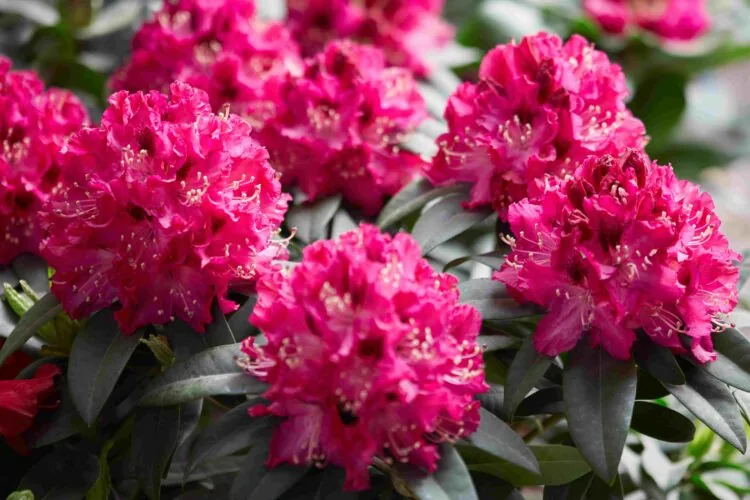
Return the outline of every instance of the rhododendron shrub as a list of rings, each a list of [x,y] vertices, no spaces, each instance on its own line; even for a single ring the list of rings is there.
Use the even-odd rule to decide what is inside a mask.
[[[532,197],[512,205],[509,210],[509,222],[515,238],[511,240],[513,251],[495,278],[505,283],[516,298],[545,306],[549,312],[539,323],[534,334],[534,344],[539,352],[552,356],[571,350],[584,335],[595,346],[600,345],[615,358],[629,359],[637,331],[641,331],[653,342],[680,354],[688,352],[680,338],[687,336],[689,353],[701,363],[715,360],[712,337],[726,326],[725,316],[737,306],[738,254],[729,249],[727,239],[721,234],[711,198],[692,183],[678,180],[671,169],[650,161],[641,153],[632,151],[619,156],[590,157],[564,181],[549,179],[532,193]]]
[[[11,61],[0,56],[0,138],[2,145],[0,152],[0,266],[7,264],[18,255],[25,252],[38,253],[42,235],[37,218],[37,213],[45,200],[57,186],[61,173],[60,152],[69,136],[89,121],[86,110],[77,98],[70,92],[52,88],[45,91],[43,82],[31,71],[11,71]]]
[[[386,68],[383,54],[379,49],[350,42],[334,42],[316,57],[307,59],[303,77],[288,76],[285,82],[278,86],[275,101],[284,105],[272,119],[267,121],[258,135],[259,139],[269,150],[274,167],[281,171],[285,185],[296,184],[310,200],[341,192],[346,199],[370,216],[381,208],[386,196],[394,194],[417,175],[425,165],[419,155],[403,150],[399,146],[405,135],[413,130],[427,115],[424,101],[418,92],[411,74],[406,69]]]
[[[318,241],[305,249],[302,262],[288,273],[264,275],[258,286],[258,302],[250,321],[264,333],[268,344],[261,346],[251,338],[242,345],[247,358],[243,363],[248,373],[271,384],[264,397],[270,402],[250,409],[252,415],[272,414],[283,418],[272,438],[268,463],[271,468],[285,462],[293,464],[334,464],[346,469],[346,489],[363,489],[369,484],[368,468],[376,456],[388,464],[408,463],[430,472],[435,471],[439,457],[437,442],[453,442],[474,432],[479,422],[478,403],[473,397],[486,390],[481,349],[476,342],[481,320],[478,311],[470,305],[459,305],[456,277],[435,272],[421,256],[418,245],[408,234],[387,235],[365,224],[333,241]]]
[[[313,55],[322,50],[327,42],[338,39],[351,39],[370,44],[382,49],[385,53],[389,64],[410,69],[418,76],[424,76],[430,73],[430,54],[434,55],[452,40],[454,29],[440,18],[444,0],[290,0],[288,4],[289,12],[288,25],[306,55]]]
[[[687,41],[694,39],[703,34],[710,28],[711,20],[707,10],[707,0],[583,0],[584,8],[587,12],[605,31],[615,34],[627,33],[639,28],[650,32],[666,40]]]
[[[530,184],[547,174],[561,176],[572,173],[578,164],[591,154],[615,153],[628,147],[641,148],[646,144],[644,125],[628,111],[625,104],[628,93],[625,77],[620,68],[582,37],[574,36],[565,44],[557,35],[541,34],[524,38],[520,43],[501,45],[489,52],[481,64],[478,83],[463,83],[450,98],[445,113],[449,131],[437,139],[440,150],[426,174],[432,182],[440,186],[464,182],[472,185],[470,207],[492,205],[505,219],[508,206],[526,197]]]
[[[164,2],[163,8],[148,22],[143,25],[133,40],[131,60],[112,77],[111,86],[114,90],[136,91],[153,89],[166,92],[172,82],[179,80],[206,91],[214,110],[218,112],[224,104],[230,104],[232,112],[240,114],[255,125],[260,124],[274,112],[276,103],[270,99],[269,81],[290,71],[301,72],[302,62],[297,45],[285,27],[279,23],[262,21],[256,17],[254,3],[250,0],[217,1],[213,0],[180,0]]]
[[[63,155],[64,184],[50,199],[41,221],[49,236],[42,249],[43,257],[56,269],[51,289],[73,317],[80,318],[119,302],[116,318],[125,333],[151,323],[165,323],[177,316],[200,331],[211,320],[210,305],[216,297],[226,313],[237,306],[226,298],[229,289],[246,289],[273,260],[285,257],[284,247],[273,239],[285,213],[288,196],[282,193],[276,172],[269,166],[267,152],[250,137],[250,126],[238,116],[212,113],[206,93],[178,83],[171,85],[169,94],[119,92],[111,96],[99,127],[84,129],[70,140]]]

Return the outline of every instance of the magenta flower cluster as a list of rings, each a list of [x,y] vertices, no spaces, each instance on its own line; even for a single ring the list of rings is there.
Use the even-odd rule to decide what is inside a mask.
[[[426,175],[434,184],[442,185],[466,182],[473,184],[470,207],[492,205],[505,219],[509,205],[526,197],[531,184],[548,174],[560,176],[571,173],[587,156],[614,153],[629,148],[642,149],[646,143],[644,126],[626,107],[627,87],[623,71],[582,37],[574,36],[564,44],[557,35],[541,34],[525,38],[519,43],[501,45],[490,51],[481,64],[479,84],[463,83],[450,98],[445,115],[450,130],[438,139],[440,151]]]
[[[62,158],[64,182],[51,196],[40,219],[48,235],[41,254],[56,271],[51,288],[69,313],[79,319],[119,301],[116,318],[125,333],[150,323],[162,324],[179,317],[201,332],[211,318],[211,304],[216,298],[226,313],[237,306],[226,298],[228,290],[251,286],[259,272],[286,255],[285,247],[274,239],[285,212],[289,196],[282,193],[277,174],[269,165],[267,152],[250,137],[250,126],[238,116],[213,114],[206,93],[175,82],[167,96],[156,91],[129,94],[124,91],[112,95],[99,127],[83,129],[69,141]]]
[[[335,464],[347,470],[346,489],[363,489],[369,484],[368,467],[376,456],[389,464],[410,463],[433,473],[439,458],[437,443],[454,441],[475,431],[479,421],[479,404],[473,396],[486,390],[481,348],[476,343],[481,321],[478,311],[472,306],[458,304],[457,278],[434,272],[411,237],[404,232],[392,237],[372,226],[363,225],[333,241],[318,241],[305,249],[303,260],[286,275],[277,273],[264,276],[258,286],[258,301],[250,321],[264,332],[268,344],[260,346],[250,338],[243,344],[247,372],[271,384],[264,396],[270,403],[250,409],[253,415],[271,414],[285,418],[273,434],[268,465],[272,467],[281,463]]]
[[[640,29],[650,32],[665,40],[684,41],[690,41],[705,33],[710,28],[711,22],[707,9],[708,0],[583,0],[584,8],[591,17],[606,31],[618,35],[628,33]]]
[[[70,92],[53,88],[45,91],[43,82],[31,71],[11,71],[11,61],[0,56],[0,139],[2,143],[0,153],[0,265],[7,264],[21,253],[38,253],[42,233],[37,218],[38,211],[52,192],[58,188],[62,169],[60,152],[69,136],[88,123],[87,111],[76,97]]]

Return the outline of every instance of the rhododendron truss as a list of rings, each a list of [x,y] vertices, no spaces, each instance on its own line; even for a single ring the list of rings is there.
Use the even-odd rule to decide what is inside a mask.
[[[266,274],[258,285],[259,297],[250,321],[264,333],[268,343],[262,347],[249,338],[242,346],[248,358],[242,362],[248,373],[271,384],[264,397],[270,403],[253,407],[249,412],[254,416],[269,414],[284,418],[272,436],[268,466],[273,467],[282,463],[333,464],[346,468],[346,489],[361,489],[369,486],[368,468],[376,456],[388,464],[408,463],[434,473],[439,457],[437,443],[452,442],[475,431],[479,422],[479,404],[473,397],[485,390],[482,350],[476,343],[481,321],[479,313],[473,306],[458,304],[457,279],[451,275],[435,273],[421,256],[418,245],[408,234],[388,235],[366,224],[331,241],[318,241],[305,249],[302,262],[287,274]]]
[[[699,363],[715,360],[712,338],[727,326],[724,317],[736,307],[739,270],[735,262],[741,257],[728,248],[727,240],[719,231],[720,222],[715,215],[712,199],[691,182],[677,180],[671,168],[652,163],[641,153],[632,151],[619,157],[607,156],[589,158],[565,180],[549,179],[532,193],[532,198],[512,205],[509,211],[509,222],[515,238],[509,239],[514,249],[495,278],[507,284],[512,294],[519,299],[545,306],[549,312],[538,324],[533,340],[538,352],[552,356],[571,350],[585,334],[593,346],[600,345],[615,358],[629,359],[637,331],[641,331],[652,341],[683,355],[689,351]]]
[[[501,45],[490,51],[481,63],[479,84],[463,83],[450,98],[445,114],[449,131],[437,139],[440,151],[427,173],[428,178],[438,186],[466,182],[473,186],[469,206],[473,208],[492,205],[504,220],[509,205],[526,197],[529,185],[546,174],[562,176],[573,171],[578,163],[591,154],[613,153],[631,147],[641,149],[645,144],[644,125],[627,110],[625,100],[628,95],[625,77],[620,68],[582,37],[574,36],[564,44],[558,36],[542,33],[522,39],[521,43]]]
[[[112,89],[133,91],[154,89],[166,92],[173,81],[183,81],[207,92],[214,111],[219,111],[224,104],[230,103],[232,113],[239,113],[256,127],[275,112],[276,103],[269,98],[272,94],[267,87],[273,85],[273,79],[290,71],[300,73],[303,64],[298,47],[285,27],[278,23],[265,22],[255,17],[255,8],[252,0],[180,0],[166,2],[153,20],[143,25],[133,40],[132,55],[128,63],[114,75],[111,83]]]
[[[2,145],[0,152],[0,266],[7,264],[22,252],[38,253],[42,234],[37,219],[37,213],[43,203],[58,184],[60,173],[60,151],[68,137],[88,121],[86,109],[72,93],[57,89],[45,90],[42,81],[31,71],[12,71],[10,60],[0,56],[0,138]]]
[[[275,101],[284,104],[275,117],[267,122],[258,136],[261,143],[269,149],[274,167],[282,172],[285,185],[295,183],[310,200],[341,192],[344,198],[371,216],[382,207],[385,196],[394,194],[424,169],[424,161],[416,154],[400,149],[399,145],[407,133],[412,131],[427,115],[425,104],[417,90],[411,73],[401,68],[386,68],[382,52],[378,49],[349,42],[334,42],[316,57],[307,60],[304,75],[300,77],[289,76],[284,84],[280,85]]]
[[[352,39],[378,47],[385,52],[389,64],[410,69],[418,76],[427,76],[430,72],[429,57],[453,40],[454,29],[440,17],[444,0],[290,0],[288,4],[290,29],[306,55],[313,55],[322,50],[327,42],[338,39]]]
[[[84,129],[69,141],[63,159],[65,174],[62,187],[51,197],[41,218],[49,234],[41,253],[55,270],[51,289],[72,316],[79,319],[119,301],[116,317],[124,332],[131,332],[141,325],[166,323],[177,316],[201,332],[211,319],[210,306],[215,297],[226,313],[237,306],[225,298],[229,290],[247,288],[273,260],[287,256],[283,243],[274,239],[286,209],[289,196],[282,194],[278,177],[267,161],[267,152],[250,137],[250,126],[239,116],[213,113],[206,94],[185,84],[174,83],[169,94],[119,92],[111,96],[99,127]]]
[[[708,0],[583,0],[584,8],[605,31],[615,34],[624,34],[639,28],[652,33],[666,40],[685,41],[692,40],[705,33],[710,27],[711,21],[707,8]]]

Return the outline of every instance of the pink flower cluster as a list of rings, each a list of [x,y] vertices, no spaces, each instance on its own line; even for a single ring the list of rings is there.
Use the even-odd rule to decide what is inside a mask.
[[[69,313],[78,319],[118,301],[121,307],[115,315],[124,332],[130,332],[142,325],[166,322],[177,316],[201,331],[211,319],[210,305],[216,297],[226,313],[237,306],[225,298],[229,289],[251,284],[260,270],[268,267],[273,259],[286,257],[285,247],[272,239],[282,221],[288,200],[273,169],[268,165],[267,152],[250,137],[250,126],[238,116],[214,115],[205,93],[178,82],[170,86],[170,94],[117,92],[111,96],[99,128],[83,129],[69,141],[63,158],[64,184],[50,199],[41,220],[49,235],[42,248],[42,254],[56,271],[51,288]]]
[[[711,22],[707,9],[707,0],[584,0],[584,8],[597,22],[605,31],[616,34],[622,34],[638,28],[651,32],[660,37],[667,40],[689,41],[698,37],[704,33],[710,28]]]
[[[259,141],[268,148],[273,164],[283,175],[284,184],[296,183],[310,200],[338,192],[369,215],[376,213],[382,206],[385,197],[395,193],[424,169],[424,163],[418,155],[400,149],[399,145],[405,134],[413,130],[427,115],[425,104],[417,90],[411,73],[401,68],[386,68],[382,52],[376,48],[346,41],[330,43],[321,54],[308,60],[302,77],[290,76],[280,85],[274,101],[280,103],[274,118],[269,120],[258,134]]]
[[[288,24],[306,55],[313,55],[320,51],[328,41],[339,39],[353,39],[379,47],[385,52],[389,64],[410,69],[418,76],[424,76],[430,73],[429,54],[434,54],[453,39],[453,28],[439,17],[445,1],[441,0],[290,0]]]
[[[2,146],[0,153],[0,266],[8,263],[18,255],[25,252],[38,253],[42,234],[35,216],[45,200],[58,185],[60,174],[60,151],[68,137],[89,121],[86,110],[72,93],[57,89],[44,90],[44,85],[33,72],[25,71],[11,71],[11,61],[0,56],[0,139]]]
[[[470,207],[492,204],[504,219],[509,205],[526,197],[530,185],[546,174],[561,175],[572,172],[576,165],[590,155],[613,153],[629,147],[641,149],[646,145],[644,125],[630,113],[624,102],[628,94],[625,77],[620,67],[610,62],[604,53],[596,50],[583,37],[573,36],[565,45],[558,36],[542,33],[524,39],[518,44],[500,45],[487,54],[481,65],[479,84],[463,83],[451,97],[445,115],[450,131],[438,139],[440,151],[427,173],[428,178],[438,186],[464,182],[473,184]]]
[[[677,353],[687,353],[680,338],[689,339],[690,352],[700,363],[715,360],[711,335],[724,329],[722,317],[736,306],[739,271],[735,263],[741,257],[729,249],[727,239],[721,234],[711,198],[690,182],[677,180],[671,168],[651,163],[642,153],[631,151],[619,156],[590,157],[566,180],[549,179],[531,197],[509,207],[509,220],[515,239],[510,239],[513,250],[495,279],[503,281],[517,298],[544,306],[550,311],[538,324],[534,338],[537,351],[552,356],[571,350],[583,335],[587,334],[592,345],[600,345],[615,358],[628,359],[638,330],[642,330],[652,341]]]
[[[114,90],[136,91],[153,89],[165,92],[173,81],[182,81],[208,92],[213,109],[217,112],[224,104],[231,104],[231,111],[241,115],[255,125],[261,124],[266,117],[273,114],[276,104],[269,99],[266,87],[273,78],[291,71],[301,72],[302,62],[297,45],[285,27],[277,23],[267,23],[255,18],[255,8],[252,0],[179,0],[165,2],[163,8],[153,20],[143,25],[133,40],[132,56],[128,64],[115,75],[111,83]]]
[[[284,462],[318,464],[332,463],[347,469],[346,489],[366,489],[373,456],[390,463],[410,463],[433,473],[440,455],[436,443],[456,440],[475,431],[479,422],[478,403],[473,396],[486,390],[481,349],[476,342],[481,320],[478,310],[458,303],[457,279],[449,274],[436,274],[421,256],[418,245],[408,234],[386,235],[373,226],[363,225],[333,241],[318,241],[305,249],[302,262],[287,274],[268,274],[258,283],[259,299],[250,321],[262,330],[269,343],[261,347],[248,338],[242,347],[248,358],[243,363],[248,373],[271,384],[264,397],[271,403],[251,408],[251,415],[271,414],[285,418],[273,435],[268,465],[272,467]]]

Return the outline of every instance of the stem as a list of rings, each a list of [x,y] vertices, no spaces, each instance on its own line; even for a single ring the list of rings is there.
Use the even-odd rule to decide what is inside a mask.
[[[535,428],[523,437],[524,442],[529,442],[535,438],[540,434],[553,426],[563,419],[563,415],[561,414],[549,416],[545,419]]]

